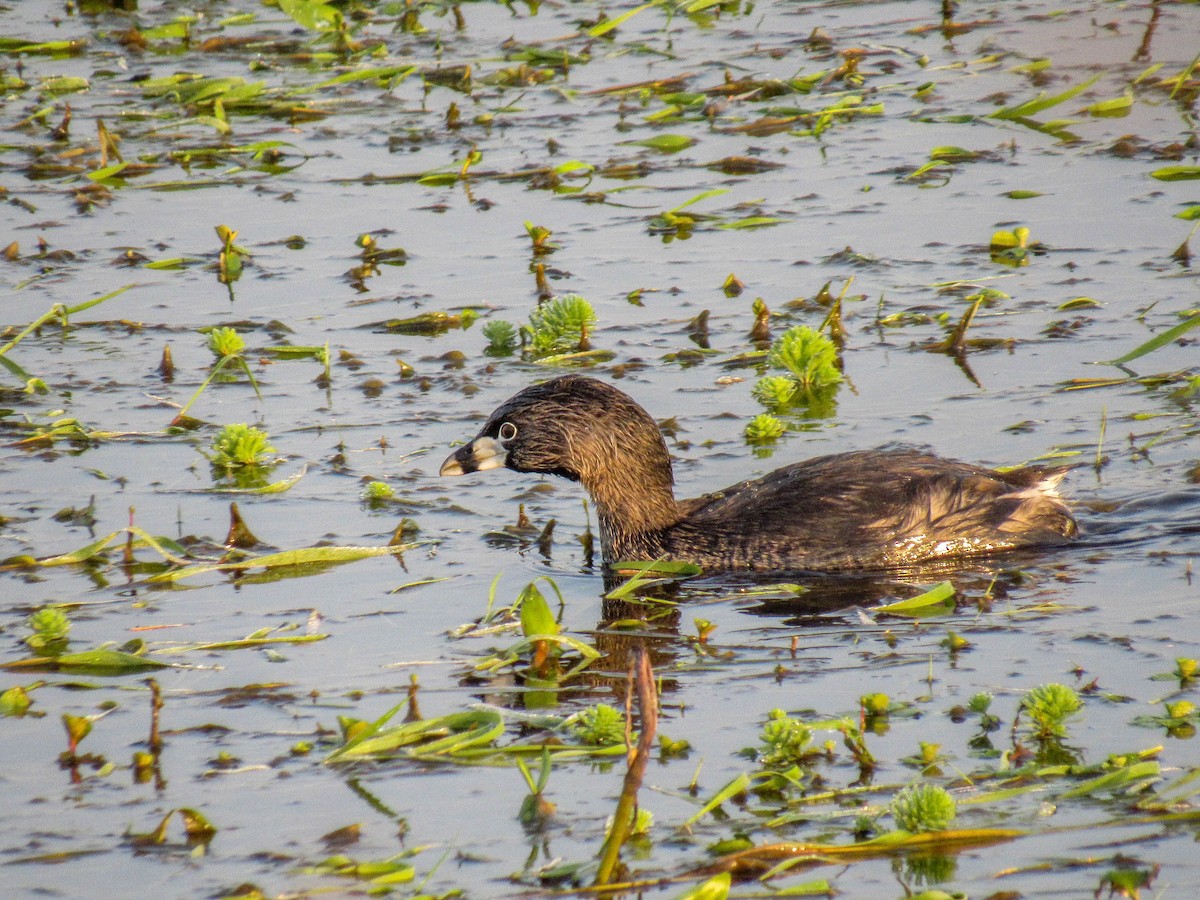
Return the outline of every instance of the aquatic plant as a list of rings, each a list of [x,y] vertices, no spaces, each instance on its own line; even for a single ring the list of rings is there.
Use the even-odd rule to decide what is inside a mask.
[[[24,638],[25,643],[32,649],[39,652],[61,650],[65,647],[71,626],[69,618],[62,610],[51,607],[45,607],[31,614],[26,623],[33,633]]]
[[[794,326],[783,333],[772,345],[768,355],[768,361],[771,366],[786,370],[803,390],[811,390],[837,384],[843,380],[837,359],[837,349],[832,340],[808,326]]]
[[[529,794],[523,800],[518,816],[519,821],[527,828],[542,826],[556,811],[556,805],[545,798],[545,791],[551,771],[552,760],[549,748],[543,747],[539,774],[536,781],[522,757],[516,757],[516,764],[529,790]]]
[[[786,426],[777,418],[767,413],[763,413],[754,417],[747,425],[744,432],[746,440],[752,443],[764,443],[776,440],[786,432]]]
[[[1011,230],[998,230],[992,236],[989,247],[989,252],[993,262],[1012,267],[1026,266],[1029,262],[1030,249],[1029,242],[1030,231],[1028,227],[1019,226]]]
[[[482,334],[489,342],[484,351],[488,356],[506,356],[512,354],[517,348],[519,344],[519,333],[516,327],[506,320],[494,320],[486,323],[482,326]]]
[[[217,225],[216,232],[222,244],[218,257],[218,280],[223,284],[230,285],[241,277],[243,267],[243,260],[250,256],[249,251],[233,243],[239,233],[223,225]]]
[[[609,705],[601,703],[580,712],[568,719],[568,726],[571,733],[583,743],[592,746],[607,746],[625,743],[625,717],[620,711]]]
[[[767,362],[771,367],[783,370],[783,374],[769,374],[759,378],[752,388],[752,395],[771,412],[782,413],[803,405],[809,416],[820,417],[831,414],[836,389],[843,379],[838,364],[837,347],[830,338],[807,326],[792,326],[773,342],[767,355]],[[771,440],[783,433],[782,425],[776,426],[773,419],[759,417],[746,428],[747,440],[759,442]]]
[[[955,801],[945,789],[935,784],[923,782],[907,786],[894,797],[890,805],[890,811],[900,830],[911,833],[919,833],[946,830],[955,818],[957,810]]]
[[[240,356],[246,345],[245,341],[234,328],[226,327],[215,327],[207,334],[206,347],[220,360],[230,357]]]
[[[758,753],[759,762],[767,768],[778,769],[796,765],[808,759],[816,752],[811,746],[813,730],[804,723],[788,716],[782,709],[773,709],[768,714],[768,720],[764,726],[760,735],[762,746]]]
[[[532,360],[540,360],[563,353],[590,351],[589,335],[597,323],[595,311],[586,299],[574,292],[549,299],[539,304],[531,311],[528,323],[517,328],[505,320],[494,320],[486,324],[483,332],[490,342],[484,353],[495,356],[507,355],[515,350],[519,339],[525,350],[526,357]]]
[[[362,490],[361,495],[362,499],[369,504],[383,503],[394,498],[395,494],[394,488],[390,485],[384,482],[374,480],[367,483]]]
[[[242,467],[260,466],[264,464],[263,456],[276,450],[270,445],[268,435],[257,428],[243,423],[225,425],[212,441],[210,460],[215,467],[231,470]]]
[[[235,329],[218,325],[207,332],[206,345],[217,359],[208,374],[189,399],[180,409],[174,420],[174,424],[184,423],[188,412],[208,386],[222,374],[227,366],[237,366],[246,376],[254,390],[257,397],[261,400],[262,396],[255,378],[243,354],[245,347],[245,341]]]
[[[528,328],[522,329],[527,335],[532,353],[537,357],[572,350],[586,350],[590,331],[595,327],[597,320],[596,315],[590,303],[579,294],[569,293],[538,305],[530,314]]]
[[[1082,708],[1082,702],[1077,693],[1070,687],[1055,683],[1050,683],[1033,688],[1023,699],[1020,710],[1030,719],[1033,739],[1041,741],[1049,741],[1061,739],[1067,735],[1065,723]]]
[[[530,221],[525,221],[524,227],[531,241],[531,246],[534,256],[546,255],[559,249],[559,245],[550,241],[552,234],[550,230],[540,225],[536,225]]]
[[[768,375],[759,379],[752,388],[752,396],[761,404],[769,409],[780,410],[789,406],[802,392],[802,386],[796,379],[783,375]]]

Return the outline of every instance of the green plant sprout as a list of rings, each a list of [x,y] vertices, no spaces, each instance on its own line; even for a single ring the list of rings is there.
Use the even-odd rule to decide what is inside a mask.
[[[219,361],[227,358],[240,356],[246,345],[244,338],[233,328],[219,326],[212,328],[207,337],[206,346]]]
[[[891,800],[890,811],[900,830],[913,834],[946,830],[955,819],[957,811],[955,801],[944,788],[930,783],[920,783],[906,786]]]
[[[532,251],[535,256],[541,256],[549,254],[559,249],[559,245],[550,241],[553,233],[548,229],[539,225],[535,225],[530,221],[525,221],[524,226],[531,241]]]
[[[257,467],[267,464],[263,458],[266,454],[275,452],[275,448],[270,445],[268,435],[254,426],[239,423],[224,426],[212,441],[210,460],[214,467],[230,472],[242,467]]]
[[[1030,719],[1032,736],[1035,740],[1045,742],[1062,740],[1067,734],[1065,723],[1081,709],[1083,704],[1077,693],[1070,687],[1055,683],[1050,683],[1033,688],[1022,700],[1021,711]]]
[[[520,337],[517,328],[507,321],[503,320],[495,320],[488,322],[482,326],[482,334],[489,342],[484,352],[487,356],[509,356],[518,348]]]
[[[529,794],[524,798],[518,816],[520,823],[528,828],[541,826],[556,813],[556,805],[545,798],[544,793],[551,771],[552,762],[549,748],[542,749],[540,770],[536,782],[523,758],[517,756],[516,764],[529,789]]]
[[[536,307],[530,314],[527,332],[530,346],[534,355],[539,357],[570,350],[587,350],[589,332],[594,329],[597,319],[591,304],[580,295],[572,293],[557,297]]]
[[[744,432],[745,439],[751,443],[768,443],[776,440],[786,432],[786,426],[777,418],[767,413],[761,413],[754,417],[747,425]]]
[[[809,726],[799,720],[789,717],[782,709],[773,709],[768,714],[768,719],[760,735],[762,746],[758,752],[758,761],[764,766],[771,769],[782,769],[803,763],[822,752],[810,746],[813,732]]]
[[[233,243],[239,233],[223,225],[217,225],[215,230],[223,245],[218,256],[218,279],[222,284],[230,285],[241,277],[244,259],[250,256],[249,251]]]
[[[241,368],[253,388],[258,399],[262,402],[262,395],[248,363],[242,354],[245,347],[244,339],[234,329],[220,326],[210,329],[206,342],[207,348],[218,358],[209,373],[173,420],[173,425],[185,422],[188,411],[207,387],[222,373],[226,366],[233,365]]]
[[[25,643],[34,651],[49,654],[60,653],[65,649],[68,639],[71,623],[67,615],[59,609],[45,607],[30,615],[26,625],[34,632],[24,638]]]
[[[794,326],[786,331],[773,343],[768,355],[768,361],[771,366],[787,370],[802,389],[809,391],[837,384],[843,380],[837,361],[837,350],[832,340],[807,326]]]
[[[570,732],[585,745],[594,746],[610,746],[625,743],[625,719],[623,714],[612,706],[602,703],[571,716],[567,721],[567,726]]]
[[[488,323],[484,328],[484,334],[489,340],[488,355],[506,355],[515,349],[518,333],[527,358],[535,361],[548,360],[560,354],[590,352],[589,335],[597,323],[595,311],[586,299],[574,292],[555,297],[537,306],[531,311],[528,324],[517,329],[509,323],[501,320]]]
[[[802,387],[796,379],[783,375],[767,375],[759,379],[752,388],[752,396],[761,404],[769,409],[778,410],[786,409],[802,393]]]
[[[364,501],[371,505],[383,504],[391,500],[395,497],[395,491],[389,484],[379,481],[370,481],[364,487],[360,495]]]
[[[752,395],[772,413],[780,413],[799,406],[805,406],[809,416],[824,416],[830,413],[834,393],[843,379],[838,363],[837,348],[832,339],[807,326],[792,326],[775,340],[767,354],[767,362],[771,367],[783,370],[783,374],[768,374],[760,378],[752,388]],[[746,437],[753,442],[762,442],[774,439],[772,432],[784,433],[768,419],[758,419],[759,424],[747,428]]]

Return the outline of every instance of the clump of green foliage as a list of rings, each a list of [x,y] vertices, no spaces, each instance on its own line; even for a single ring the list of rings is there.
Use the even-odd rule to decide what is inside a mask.
[[[1079,711],[1083,704],[1077,693],[1070,687],[1055,683],[1050,683],[1033,688],[1022,701],[1021,710],[1030,720],[1033,739],[1041,741],[1057,741],[1067,736],[1066,721]]]
[[[834,395],[843,378],[838,365],[837,347],[829,337],[807,326],[794,326],[783,333],[773,342],[767,356],[769,366],[782,372],[764,375],[753,385],[752,392],[755,399],[773,413],[785,412],[797,407],[807,407],[809,414],[816,416],[829,415]]]
[[[830,338],[807,326],[794,326],[786,331],[774,341],[768,354],[768,362],[772,367],[785,370],[802,390],[812,390],[840,383],[842,378],[837,359],[837,348]]]
[[[47,607],[39,610],[30,615],[26,625],[34,632],[23,639],[32,650],[39,652],[49,652],[64,649],[71,626],[69,618],[61,610]]]
[[[786,768],[800,763],[814,753],[814,748],[810,747],[813,732],[809,726],[799,720],[789,717],[782,709],[773,709],[768,714],[768,720],[761,733],[760,738],[762,745],[758,754],[759,761],[766,767],[774,769]]]
[[[527,329],[531,350],[537,357],[577,349],[586,349],[589,332],[595,327],[597,319],[591,304],[580,295],[572,293],[553,298],[538,306],[531,312]]]
[[[947,791],[939,786],[927,783],[917,783],[904,788],[893,798],[890,809],[893,817],[901,830],[912,833],[919,833],[945,830],[953,821],[956,815],[956,803]]]
[[[209,333],[207,339],[207,347],[219,360],[229,357],[239,357],[246,346],[245,341],[235,329],[230,327],[214,327]]]
[[[507,321],[503,320],[495,320],[487,323],[482,327],[482,333],[489,343],[483,352],[490,356],[509,356],[518,348],[520,338],[517,328]]]
[[[599,704],[594,707],[584,710],[572,717],[569,723],[570,730],[582,743],[592,746],[610,746],[623,743],[625,739],[625,723],[623,713],[608,704]]]
[[[759,379],[752,388],[752,394],[757,401],[769,409],[783,409],[790,405],[798,395],[801,389],[799,383],[791,377],[780,375],[768,375]]]
[[[370,481],[364,487],[361,493],[362,499],[369,504],[378,504],[385,503],[395,497],[395,490],[387,483],[379,481]]]
[[[510,323],[501,320],[488,323],[483,332],[490,342],[486,352],[490,355],[506,355],[516,349],[518,338],[527,358],[536,360],[563,353],[582,352],[590,349],[589,335],[598,321],[592,305],[580,295],[571,293],[555,297],[539,305],[530,313],[529,322],[518,329]]]
[[[246,342],[234,328],[218,326],[211,329],[208,333],[206,343],[208,348],[217,359],[210,372],[178,414],[176,421],[183,420],[194,403],[214,379],[229,380],[230,374],[222,374],[228,365],[240,368],[245,374],[260,401],[262,396],[252,372],[243,354]]]
[[[744,434],[747,441],[753,443],[767,443],[775,440],[785,433],[787,427],[779,419],[767,413],[763,413],[756,416],[747,424]]]
[[[270,445],[268,434],[255,427],[244,424],[225,425],[214,438],[211,448],[210,459],[214,467],[228,471],[246,467],[261,466],[267,463],[263,456],[276,450]]]
[[[243,260],[251,255],[245,248],[234,244],[239,232],[222,225],[217,225],[216,232],[222,244],[222,248],[218,257],[218,280],[223,284],[230,285],[241,277],[243,267]]]

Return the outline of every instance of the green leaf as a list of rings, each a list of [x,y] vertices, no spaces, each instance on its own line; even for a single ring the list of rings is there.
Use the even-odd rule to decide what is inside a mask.
[[[1193,165],[1189,166],[1171,166],[1158,169],[1150,173],[1152,177],[1162,181],[1172,181],[1200,179],[1200,166]]]
[[[67,315],[72,315],[90,308],[113,298],[138,285],[130,283],[97,298],[66,308]]]
[[[374,729],[326,757],[326,762],[370,756],[391,756],[402,750],[405,755],[426,758],[452,756],[465,750],[492,743],[504,733],[504,722],[499,712],[492,710],[474,710],[403,724],[386,729]]]
[[[426,186],[440,187],[456,184],[459,178],[459,173],[455,172],[443,172],[439,173],[429,173],[417,179],[417,183]]]
[[[696,139],[689,136],[673,134],[662,134],[653,137],[631,141],[626,143],[646,147],[667,153],[675,153],[692,146],[697,143]]]
[[[752,782],[749,775],[742,773],[724,786],[697,812],[679,827],[685,829],[692,825],[709,812],[728,800],[745,793],[750,787]]]
[[[17,685],[0,694],[0,716],[23,716],[32,704],[25,687]]]
[[[1101,75],[1097,75],[1092,78],[1072,87],[1057,95],[1047,96],[1045,92],[1041,92],[1037,97],[1016,106],[1003,108],[990,114],[990,117],[1007,120],[1028,118],[1042,111],[1062,103],[1077,95],[1093,85],[1100,79]]]
[[[200,258],[179,257],[153,261],[144,264],[143,267],[152,270],[183,270],[188,266],[202,262]]]
[[[390,90],[419,69],[413,65],[379,67],[363,70],[348,72],[312,85],[297,88],[288,92],[289,96],[317,91],[327,87],[363,81],[373,80],[386,83]]]
[[[1100,791],[1106,791],[1127,786],[1132,783],[1159,776],[1161,771],[1160,763],[1153,761],[1146,761],[1127,766],[1085,782],[1060,795],[1060,799],[1064,800],[1090,795]]]
[[[1103,364],[1119,366],[1152,352],[1174,341],[1193,328],[1200,325],[1200,313],[1147,341],[1128,353],[1112,360],[1103,361]]]
[[[94,171],[88,174],[87,177],[94,182],[99,182],[112,177],[125,169],[130,164],[127,162],[119,162]]]
[[[669,210],[670,213],[676,213],[681,210],[705,199],[723,194],[728,193],[728,189],[720,188],[716,188],[699,193],[683,203]]]
[[[599,37],[618,27],[633,16],[656,4],[653,3],[646,3],[624,12],[611,18],[607,18],[587,30],[587,34],[592,37]]]
[[[398,554],[417,545],[404,544],[392,546],[334,546],[312,547],[283,551],[236,561],[219,562],[176,569],[152,575],[146,580],[153,582],[172,582],[197,575],[212,572],[239,571],[256,568],[272,568],[302,565],[329,565],[350,562],[373,557]]]
[[[872,608],[872,612],[879,612],[896,615],[913,615],[917,616],[951,610],[954,608],[953,598],[956,590],[950,581],[944,581],[917,596],[904,600]]]
[[[695,886],[678,895],[674,900],[725,900],[728,896],[732,877],[730,872],[722,872]]]
[[[1086,107],[1085,111],[1089,114],[1096,117],[1122,117],[1128,115],[1132,108],[1134,102],[1134,98],[1131,90],[1127,90],[1125,94],[1119,97],[1097,102]]]
[[[949,162],[964,162],[976,160],[983,155],[978,152],[968,150],[959,146],[948,145],[936,147],[930,152],[930,159],[935,160]]]
[[[721,224],[717,227],[724,229],[751,229],[772,226],[786,221],[785,219],[777,217],[761,216],[753,216]]]
[[[639,560],[619,561],[613,564],[612,569],[621,572],[631,572],[637,574],[691,576],[700,574],[702,569],[694,563],[661,559],[663,560]]]
[[[559,634],[560,629],[543,594],[538,589],[535,582],[531,582],[522,592],[519,598],[520,618],[524,635],[528,638],[536,636],[544,637]]]
[[[169,664],[135,654],[111,648],[98,648],[92,650],[52,657],[37,657],[0,664],[0,668],[13,669],[30,669],[60,671],[80,671],[100,675],[120,675],[144,671],[150,669],[167,668]]]
[[[341,12],[331,5],[332,0],[278,0],[278,5],[281,10],[304,28],[316,31],[332,30],[336,28],[341,20]]]
[[[307,473],[307,465],[303,465],[299,471],[281,480],[259,487],[246,488],[226,487],[211,488],[210,493],[227,494],[265,495],[285,492],[295,485]]]
[[[195,651],[254,649],[275,644],[300,644],[317,642],[329,638],[328,634],[283,635],[275,636],[261,636],[256,633],[246,638],[212,642],[180,644],[171,646],[153,651],[162,654],[177,654]]]
[[[1064,302],[1056,308],[1060,311],[1064,311],[1087,308],[1100,308],[1101,304],[1093,298],[1085,296],[1080,296]]]
[[[53,76],[43,80],[39,86],[42,92],[50,94],[61,94],[85,91],[89,89],[89,83],[86,78],[79,76]]]
[[[1189,207],[1175,214],[1174,217],[1187,221],[1192,221],[1200,219],[1200,203]]]

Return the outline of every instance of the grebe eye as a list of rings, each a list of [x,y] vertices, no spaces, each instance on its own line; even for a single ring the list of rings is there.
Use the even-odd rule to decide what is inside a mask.
[[[499,438],[505,442],[513,440],[518,435],[518,430],[516,426],[510,422],[505,422],[500,426],[499,433]]]

